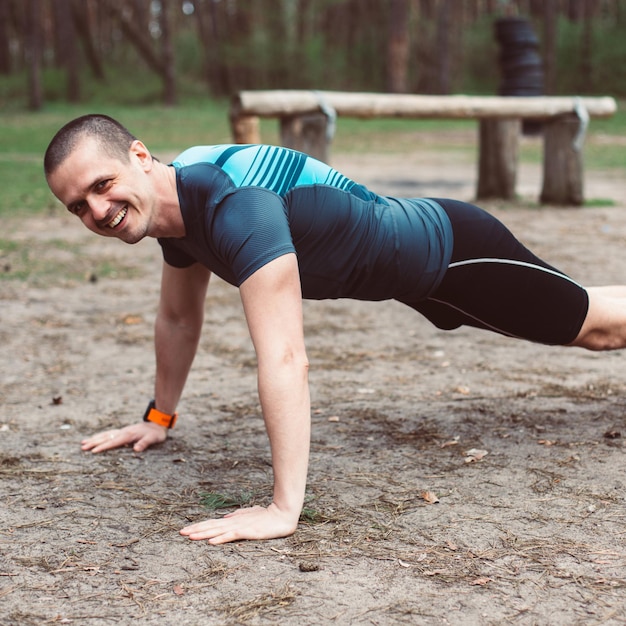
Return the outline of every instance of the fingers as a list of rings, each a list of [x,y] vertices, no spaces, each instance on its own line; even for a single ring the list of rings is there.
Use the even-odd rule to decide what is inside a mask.
[[[134,446],[133,445],[133,450],[136,452],[141,452],[143,451],[150,446],[154,442],[150,442],[149,437],[143,437],[143,438],[136,442]]]
[[[212,526],[205,528],[200,528],[188,534],[182,531],[186,530],[184,529],[179,532],[193,541],[206,540],[213,545],[217,545],[245,538],[243,536],[239,536],[235,530],[228,528],[223,528]]]
[[[241,518],[265,510],[261,507],[253,507],[248,508],[239,509],[219,519],[206,520],[183,528],[180,533],[192,540],[206,540],[215,545],[250,537],[239,536],[242,529]]]
[[[164,442],[167,438],[168,428],[149,422],[142,422],[137,425],[128,427],[130,431],[131,428],[135,434],[134,441],[136,441],[134,449],[135,451],[140,452],[153,445]]]
[[[132,425],[119,429],[115,429],[103,431],[83,440],[81,443],[82,450],[97,453],[112,449],[134,444],[134,451],[141,452],[150,446],[164,441],[167,437],[167,429],[159,425],[148,422],[141,422],[138,424]]]
[[[81,443],[81,447],[83,451],[91,451],[96,453],[111,449],[125,445],[125,437],[122,437],[120,429],[110,430],[104,431],[85,439]]]
[[[297,525],[297,517],[295,521],[276,515],[275,511],[257,506],[249,508],[240,509],[219,519],[208,520],[185,527],[179,532],[192,540],[206,540],[210,543],[216,545],[244,539],[252,540],[263,539],[269,539],[287,536],[293,533]]]
[[[203,540],[207,540],[212,544],[216,545],[233,541],[240,539],[247,538],[239,535],[237,531],[241,529],[234,528],[227,518],[220,518],[222,519],[209,520],[184,528],[179,532],[183,535],[194,541]]]
[[[152,430],[146,434],[139,439],[135,444],[133,448],[134,452],[141,452],[143,451],[152,445],[163,442],[167,436],[164,431],[152,431]]]

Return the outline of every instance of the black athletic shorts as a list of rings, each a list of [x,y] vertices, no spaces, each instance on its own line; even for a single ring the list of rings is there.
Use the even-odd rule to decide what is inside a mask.
[[[588,294],[584,288],[561,272],[544,262],[524,247],[498,219],[474,205],[454,200],[434,199],[444,208],[452,223],[454,242],[451,260],[442,282],[426,300],[405,303],[420,312],[439,328],[448,330],[467,325],[490,330],[506,335],[546,344],[559,345],[571,344],[578,335],[588,311]]]

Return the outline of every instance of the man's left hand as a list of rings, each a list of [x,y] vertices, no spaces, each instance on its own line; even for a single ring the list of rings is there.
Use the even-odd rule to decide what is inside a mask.
[[[258,506],[240,509],[221,518],[208,520],[184,528],[179,532],[193,540],[206,540],[210,543],[216,545],[239,540],[264,540],[288,536],[294,533],[297,526],[299,515],[282,511],[273,503],[266,508]]]

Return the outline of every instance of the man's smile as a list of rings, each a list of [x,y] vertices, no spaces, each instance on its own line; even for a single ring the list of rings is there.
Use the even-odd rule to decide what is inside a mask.
[[[124,206],[113,218],[113,219],[106,224],[107,227],[113,229],[119,225],[122,221],[126,215],[128,211],[128,206]]]

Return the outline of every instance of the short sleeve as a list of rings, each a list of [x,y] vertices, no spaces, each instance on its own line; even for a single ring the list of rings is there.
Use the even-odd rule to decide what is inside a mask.
[[[163,259],[167,264],[177,268],[184,268],[189,267],[197,261],[188,254],[174,246],[168,238],[158,238],[158,242],[162,249]]]
[[[266,189],[255,187],[246,187],[238,189],[224,198],[216,209],[215,218],[212,229],[212,238],[216,243],[219,254],[234,273],[236,282],[238,286],[256,271],[271,261],[285,254],[295,251],[284,202],[280,196]]]

